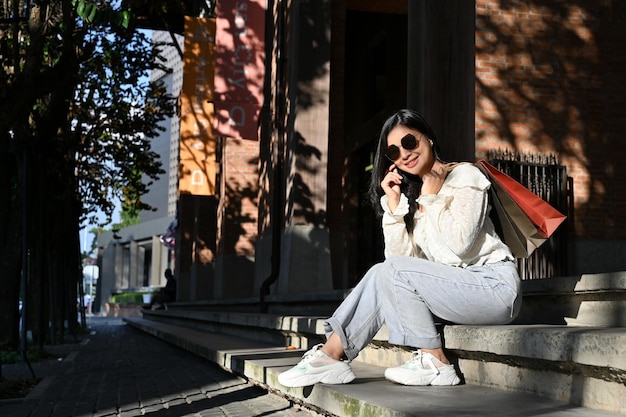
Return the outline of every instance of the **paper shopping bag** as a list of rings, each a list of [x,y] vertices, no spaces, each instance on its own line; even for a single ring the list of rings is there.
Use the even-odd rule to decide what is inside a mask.
[[[489,173],[489,178],[495,180],[516,203],[537,227],[539,231],[544,237],[549,238],[567,217],[561,213],[548,203],[521,184],[486,161],[483,160],[478,163]]]
[[[549,238],[566,217],[555,209],[549,204],[515,180],[485,161],[479,161],[477,165],[490,181],[492,185],[490,191],[492,205],[495,210],[495,216],[494,223],[499,234],[503,240],[509,247],[516,258],[525,258],[529,256]]]

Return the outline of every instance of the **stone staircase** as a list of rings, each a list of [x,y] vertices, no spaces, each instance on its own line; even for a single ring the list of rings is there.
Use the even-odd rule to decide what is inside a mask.
[[[323,414],[342,416],[491,415],[559,415],[594,416],[626,414],[626,273],[524,282],[525,306],[517,324],[502,326],[474,326],[446,325],[442,327],[446,347],[466,384],[455,387],[407,387],[394,385],[383,379],[384,368],[404,362],[411,354],[406,348],[389,344],[385,327],[352,364],[358,379],[351,384],[336,386],[318,384],[312,387],[289,389],[277,383],[277,375],[297,363],[305,350],[324,339],[322,322],[327,315],[312,315],[312,305],[324,306],[323,298],[335,299],[337,294],[310,301],[300,315],[286,310],[298,307],[299,302],[275,297],[269,314],[250,312],[253,300],[239,300],[228,308],[222,303],[178,303],[167,310],[144,311],[143,318],[128,318],[127,323],[208,359],[231,371]]]

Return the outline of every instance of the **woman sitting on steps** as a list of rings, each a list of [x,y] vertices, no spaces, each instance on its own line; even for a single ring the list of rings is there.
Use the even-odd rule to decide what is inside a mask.
[[[385,246],[385,261],[372,267],[330,318],[325,321],[327,341],[310,349],[295,367],[279,375],[279,382],[286,387],[300,387],[318,383],[337,384],[348,383],[356,378],[349,364],[371,340],[385,322],[388,328],[390,343],[418,348],[404,365],[385,370],[385,377],[395,383],[407,385],[456,385],[461,381],[444,352],[441,338],[435,327],[434,317],[460,324],[503,324],[512,321],[518,313],[521,302],[520,279],[510,250],[499,238],[489,217],[488,190],[491,182],[470,163],[445,163],[439,156],[437,138],[423,117],[412,110],[400,110],[386,121],[380,135],[369,192],[370,200],[381,217]]]

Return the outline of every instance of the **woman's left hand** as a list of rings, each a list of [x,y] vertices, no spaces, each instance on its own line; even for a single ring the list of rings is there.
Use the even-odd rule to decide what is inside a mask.
[[[450,170],[446,165],[440,164],[434,164],[433,169],[422,177],[423,183],[421,189],[421,194],[424,195],[433,194],[437,194],[440,190]]]

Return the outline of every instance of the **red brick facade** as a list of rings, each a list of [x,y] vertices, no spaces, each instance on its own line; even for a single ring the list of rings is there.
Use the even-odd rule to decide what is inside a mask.
[[[476,158],[484,158],[488,150],[502,148],[557,155],[574,181],[574,210],[570,214],[570,249],[573,260],[585,259],[584,266],[572,261],[573,273],[605,270],[604,260],[589,262],[604,255],[618,260],[609,249],[626,239],[626,163],[626,143],[620,136],[626,129],[626,7],[613,2],[587,2],[475,0],[475,34],[472,15],[464,31],[453,25],[432,27],[441,34],[415,41],[414,54],[426,49],[434,61],[429,66],[414,58],[407,78],[423,75],[423,84],[415,83],[413,97],[446,130],[442,136],[469,142],[475,137]],[[271,174],[269,142],[227,139],[221,144],[217,217],[217,253],[226,260],[220,274],[252,275],[252,266],[246,262],[254,256],[255,275],[269,277],[273,241],[271,208],[276,187],[284,187],[285,225],[322,224],[329,229],[334,288],[348,288],[363,275],[357,245],[379,239],[359,230],[360,213],[361,147],[374,138],[383,120],[364,117],[364,104],[353,97],[366,79],[362,65],[346,66],[347,51],[356,51],[345,33],[349,18],[367,20],[369,10],[346,11],[346,3],[332,2],[332,42],[315,55],[306,48],[295,48],[286,41],[281,52],[293,67],[283,68],[283,77],[293,77],[274,84],[268,96],[286,98],[303,104],[275,111],[281,121],[291,121],[282,127],[287,153],[304,144],[328,158],[328,167],[309,171],[296,162],[297,170],[287,163],[284,184]],[[474,9],[460,2],[454,12],[437,10],[437,2],[428,2],[429,7],[406,10],[409,28],[421,25],[420,12],[432,13],[441,21],[451,20],[450,16],[467,17]],[[297,174],[303,179],[313,211],[296,210],[301,203],[292,187]],[[285,242],[281,252],[290,269],[309,265]],[[461,129],[449,129],[459,111],[466,111],[469,123]],[[278,91],[286,86],[318,86],[305,91],[323,99],[308,101],[300,89]],[[384,73],[389,81],[403,78],[406,65]],[[471,41],[450,46],[446,36],[467,36]],[[462,80],[445,65],[462,62],[459,72],[469,76]],[[401,105],[384,95],[385,111]],[[311,81],[307,69],[320,67],[330,72],[315,73]],[[317,17],[321,3],[308,3],[316,9],[307,11]],[[303,25],[298,39],[309,39]],[[404,93],[412,87],[408,83],[399,87]],[[622,270],[622,263],[616,261],[612,269]],[[438,80],[433,91],[423,88]],[[474,94],[459,95],[463,87]],[[403,54],[390,47],[393,57]],[[294,129],[293,143],[287,129]],[[349,2],[356,9],[362,2]],[[465,52],[469,59],[457,59]],[[410,96],[401,99],[411,104]],[[474,148],[465,153],[471,158]]]
[[[259,142],[255,140],[239,140],[230,138],[223,141],[223,153],[221,182],[220,187],[220,199],[222,206],[218,211],[219,219],[218,253],[241,255],[253,255],[258,230],[257,221],[258,214],[257,197],[259,180],[257,163],[259,155]]]
[[[504,148],[556,154],[574,180],[575,205],[573,231],[577,237],[589,239],[626,239],[626,143],[623,136],[626,131],[626,8],[622,2],[605,1],[587,2],[476,0],[476,157],[484,157],[488,149]]]

